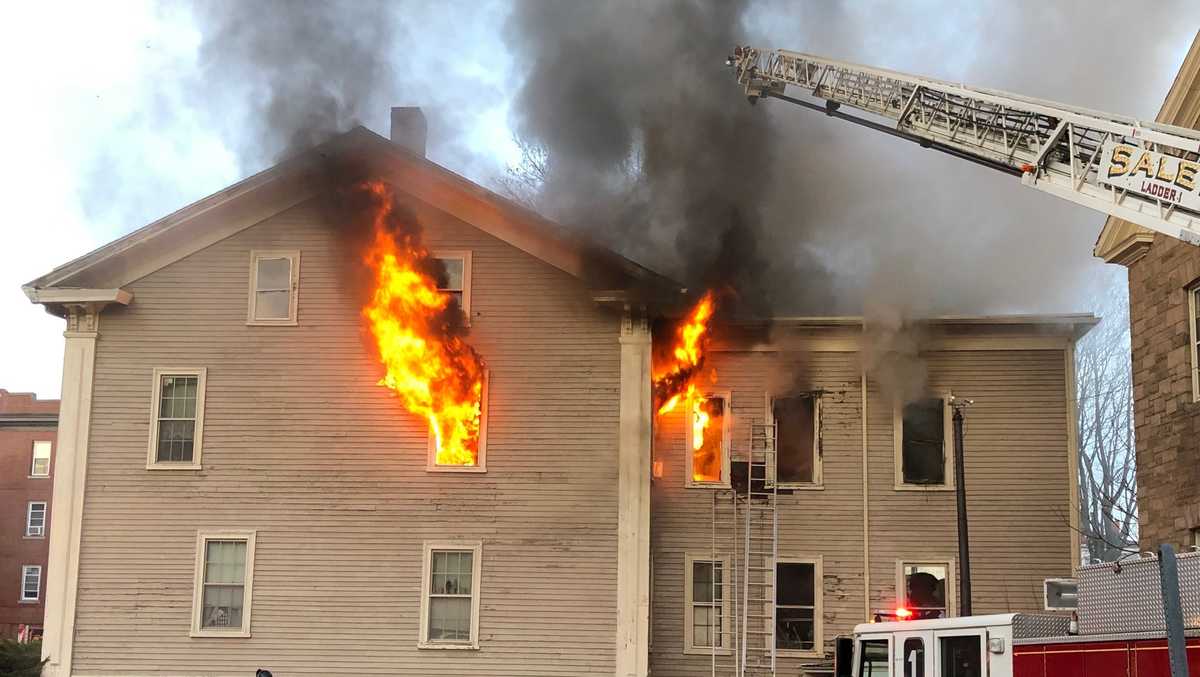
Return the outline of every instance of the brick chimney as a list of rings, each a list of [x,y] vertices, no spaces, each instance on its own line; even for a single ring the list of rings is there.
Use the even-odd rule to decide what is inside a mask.
[[[390,139],[394,143],[421,157],[425,157],[426,151],[427,123],[421,108],[417,107],[392,107],[391,112],[391,122]]]

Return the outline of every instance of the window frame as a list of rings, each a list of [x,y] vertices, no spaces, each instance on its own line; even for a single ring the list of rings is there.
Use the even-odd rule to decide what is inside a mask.
[[[479,638],[479,614],[481,603],[482,540],[448,540],[446,541],[424,541],[422,548],[422,571],[420,583],[420,602],[419,631],[417,649],[458,650],[476,650],[480,649]],[[472,551],[472,580],[470,637],[469,641],[463,642],[432,641],[428,639],[430,604],[430,588],[433,553],[443,551]]]
[[[953,446],[953,410],[950,403],[953,396],[950,391],[927,394],[924,398],[941,400],[943,409],[943,457],[945,482],[941,484],[913,484],[904,482],[903,463],[903,414],[904,404],[898,400],[893,401],[894,488],[897,491],[937,492],[939,491],[955,491],[955,474]]]
[[[722,418],[721,479],[715,482],[693,480],[693,456],[692,399],[685,401],[683,410],[684,431],[684,487],[689,488],[731,488],[731,480],[732,394],[731,390],[710,390],[698,393],[703,399],[718,398],[724,399],[724,414]]]
[[[250,253],[249,288],[246,326],[298,326],[298,298],[301,252],[297,249],[254,249]],[[255,317],[257,300],[258,262],[263,259],[284,259],[288,259],[290,268],[289,280],[290,284],[288,314],[286,318],[271,318],[261,319]]]
[[[430,256],[435,259],[459,259],[463,260],[462,295],[461,307],[464,317],[464,323],[469,326],[472,318],[471,309],[472,251],[463,249],[439,249],[430,251]],[[439,292],[448,290],[439,288]]]
[[[201,462],[207,367],[192,367],[190,368],[153,368],[150,428],[146,470],[202,470]],[[198,376],[192,461],[188,462],[178,461],[158,461],[157,450],[159,438],[159,430],[162,383],[163,376]]]
[[[24,538],[31,539],[44,539],[47,531],[48,521],[48,501],[28,501],[27,505]],[[32,533],[32,518],[35,505],[41,505],[41,524],[37,533]]]
[[[777,633],[773,633],[776,646],[775,650],[777,656],[803,658],[824,657],[823,612],[823,555],[814,556],[779,556],[774,559],[772,567],[772,587],[775,598],[772,606],[776,610],[781,606],[778,602],[778,564],[811,564],[814,569],[814,646],[813,650],[791,649],[779,649]]]
[[[946,566],[946,618],[957,617],[956,573],[954,557],[945,560],[929,559],[896,559],[896,594],[895,599],[898,606],[908,609],[907,590],[904,573],[905,566]]]
[[[195,570],[193,584],[193,601],[191,615],[190,637],[206,637],[251,638],[251,621],[256,535],[256,530],[198,530],[196,538]],[[246,543],[243,585],[242,625],[238,628],[232,629],[205,628],[201,626],[203,601],[206,550],[209,541],[242,541]]]
[[[476,465],[472,466],[450,465],[436,465],[436,437],[426,421],[427,437],[427,447],[426,472],[473,473],[487,473],[486,463],[488,412],[490,385],[490,370],[485,369],[483,375],[483,384],[481,402],[479,445],[478,459]]]
[[[1200,319],[1200,282],[1195,282],[1187,288],[1188,305],[1189,345],[1192,392],[1192,402],[1200,402],[1200,335],[1197,331],[1197,324]]]
[[[43,567],[40,565],[22,565],[21,570],[21,587],[20,591],[19,602],[24,604],[37,603],[41,601]],[[26,585],[29,572],[36,572],[37,588],[36,596],[31,597],[26,596]]]
[[[711,552],[700,554],[687,551],[684,555],[683,597],[684,607],[683,611],[684,633],[682,653],[686,655],[718,655],[725,656],[732,655],[733,647],[698,646],[694,644],[694,594],[693,587],[695,562],[721,563],[723,572],[723,585],[727,589],[729,585],[731,569],[731,556],[724,554],[714,556]],[[730,595],[723,589],[721,604],[721,626],[717,631],[722,638],[733,634],[728,631],[730,619]]]
[[[777,480],[778,470],[778,431],[774,414],[774,403],[776,399],[785,399],[801,396],[807,393],[796,395],[777,394],[773,395],[768,393],[766,397],[766,408],[765,419],[775,431],[775,450],[774,459],[771,464],[770,474],[778,487],[795,490],[823,490],[823,452],[821,436],[821,429],[822,399],[817,393],[811,393],[814,404],[813,427],[813,482],[782,482]]]
[[[52,440],[33,440],[31,447],[31,456],[29,478],[45,479],[50,477],[52,470],[53,448],[54,445]],[[46,473],[37,473],[36,470],[38,457],[37,452],[39,445],[45,445],[49,450],[46,457]]]

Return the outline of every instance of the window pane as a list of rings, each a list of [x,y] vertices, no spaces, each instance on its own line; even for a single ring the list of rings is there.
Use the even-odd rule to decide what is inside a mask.
[[[923,640],[919,638],[909,638],[904,641],[903,648],[904,677],[924,677],[925,673],[925,657]]]
[[[471,598],[467,597],[450,598],[442,597],[434,597],[429,599],[429,641],[470,641],[470,630]]]
[[[165,420],[159,422],[159,433],[157,455],[157,460],[167,462],[190,462],[193,457],[194,431],[195,420]]]
[[[198,388],[198,376],[163,376],[162,381],[159,414],[160,418],[194,418],[197,392]]]
[[[930,398],[905,405],[903,412],[902,469],[904,483],[911,484],[945,484],[944,433],[944,410],[943,401],[939,398]]]
[[[906,605],[913,609],[946,609],[946,585],[947,571],[945,566],[935,565],[905,565],[904,570],[906,593]]]
[[[887,677],[889,673],[889,653],[887,640],[862,640],[860,644],[861,657],[860,662],[861,668],[860,677]]]
[[[705,398],[697,398],[692,403],[692,480],[699,482],[720,482],[722,478],[725,404],[724,397],[713,396]]]
[[[244,581],[244,576],[246,549],[246,541],[228,541],[212,540],[207,542],[206,548],[205,571],[205,583],[223,585],[241,585]]]
[[[776,567],[777,576],[776,595],[776,605],[815,606],[814,587],[815,566],[810,563],[779,563]]]
[[[463,291],[463,283],[464,260],[461,258],[438,258],[445,268],[446,277],[444,286],[440,286],[439,289],[446,290]],[[461,302],[461,295],[459,295]]]
[[[941,677],[981,677],[982,645],[980,636],[974,635],[940,638],[941,668]]]
[[[718,646],[722,646],[721,635],[720,631],[722,626],[721,606],[693,606],[693,613],[692,642],[693,646],[704,647]]]
[[[27,600],[38,599],[40,596],[40,576],[41,572],[40,567],[32,566],[23,568],[22,593],[22,598]]]
[[[692,582],[693,588],[693,603],[703,603],[720,602],[722,598],[722,564],[708,561],[694,561]]]
[[[242,624],[242,613],[244,590],[243,585],[205,585],[201,621],[202,627],[209,628],[235,627],[240,628]]]
[[[788,608],[776,607],[776,634],[777,648],[782,649],[805,650],[813,650],[815,646],[815,611],[811,608]]]
[[[258,270],[256,291],[273,290],[290,290],[290,258],[259,258],[258,263]]]
[[[772,413],[776,425],[777,473],[777,480],[786,483],[809,483],[814,481],[814,466],[815,398],[810,396],[776,398],[772,404]]]
[[[432,575],[430,592],[435,594],[454,595],[470,595],[472,591],[472,575],[473,553],[468,551],[433,551],[432,556],[432,562],[431,571]]]
[[[255,319],[288,319],[290,310],[290,291],[262,291],[256,292],[255,313]]]

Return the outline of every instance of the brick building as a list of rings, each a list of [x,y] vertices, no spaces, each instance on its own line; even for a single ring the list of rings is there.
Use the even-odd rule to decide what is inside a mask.
[[[49,507],[53,482],[53,462],[59,407],[59,400],[39,400],[33,393],[12,393],[0,388],[0,638],[15,638],[21,625],[29,626],[35,636],[40,636],[44,611],[44,584],[48,555]]]
[[[1093,251],[1099,258],[1128,267],[1141,546],[1145,551],[1164,541],[1184,546],[1200,545],[1200,363],[1197,352],[1200,329],[1200,248],[1150,231],[1120,219],[1109,218]],[[1160,122],[1200,129],[1200,33],[1183,62],[1157,118]]]

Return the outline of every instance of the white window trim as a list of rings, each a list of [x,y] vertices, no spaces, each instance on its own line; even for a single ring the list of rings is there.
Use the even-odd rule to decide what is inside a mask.
[[[53,457],[53,442],[49,440],[34,440],[31,445],[30,466],[29,478],[45,479],[50,477]],[[35,473],[36,463],[36,454],[37,446],[44,443],[50,447],[50,453],[47,457],[46,473],[41,474]]]
[[[813,451],[813,482],[776,482],[778,487],[796,490],[823,490],[823,453],[821,437],[821,397],[814,394],[814,410]],[[767,394],[765,419],[771,427],[775,425],[773,406],[775,398],[786,398],[791,396],[785,395],[773,395]],[[770,473],[773,478],[777,476],[776,460],[772,460]],[[776,431],[776,458],[778,453],[778,435]]]
[[[436,439],[431,428],[427,432],[427,472],[474,473],[486,473],[487,428],[488,424],[488,408],[490,385],[490,370],[485,370],[483,376],[483,383],[481,403],[479,442],[479,451],[476,466],[436,465]]]
[[[777,656],[806,658],[813,657],[824,657],[823,616],[823,556],[818,555],[813,557],[797,556],[781,556],[775,559],[772,568],[772,589],[778,594],[777,582],[774,577],[777,570],[774,565],[783,564],[811,564],[814,568],[814,649],[809,651],[792,649],[776,649]],[[774,606],[778,607],[777,598]]]
[[[420,616],[417,648],[424,649],[479,650],[479,617],[481,590],[482,541],[427,541],[423,543],[422,566],[422,575],[420,585]],[[468,551],[472,551],[472,588],[470,640],[466,642],[441,642],[428,640],[429,602],[432,557],[433,551]]]
[[[251,326],[296,326],[298,322],[298,297],[300,262],[300,250],[251,250],[250,255],[250,267],[248,297],[248,311],[246,325]],[[269,259],[278,258],[287,258],[290,262],[290,288],[288,317],[276,319],[255,319],[256,310],[258,261],[265,258]]]
[[[683,653],[687,655],[731,655],[732,647],[718,648],[694,645],[693,627],[694,623],[693,566],[694,562],[721,562],[723,569],[723,583],[726,589],[722,591],[721,618],[721,626],[718,630],[724,640],[730,640],[732,635],[729,631],[730,613],[730,597],[728,588],[731,574],[729,555],[719,555],[714,557],[711,553],[698,554],[689,552],[684,554],[684,607],[683,611],[684,633]]]
[[[896,605],[907,607],[907,590],[904,578],[904,565],[923,566],[945,566],[947,571],[946,586],[947,617],[954,617],[958,615],[957,605],[955,560],[951,558],[946,560],[926,559],[897,559],[896,564]]]
[[[685,433],[684,448],[684,474],[685,488],[730,488],[731,469],[732,405],[732,396],[730,390],[712,390],[700,393],[701,398],[707,399],[716,397],[724,399],[725,414],[722,419],[722,456],[721,479],[716,482],[697,481],[692,478],[693,448],[692,403],[690,399],[684,402],[684,429]]]
[[[430,252],[431,257],[437,259],[450,259],[457,258],[463,260],[462,298],[461,307],[464,316],[464,320],[467,325],[471,325],[471,286],[472,254],[471,250],[435,250]]]
[[[24,537],[31,539],[41,539],[45,538],[48,524],[48,502],[44,501],[28,501],[27,506]],[[33,509],[35,505],[42,505],[42,525],[39,533],[35,534],[31,533],[32,526],[31,524]]]
[[[223,637],[246,638],[251,637],[251,616],[256,534],[256,530],[199,530],[197,534],[196,546],[193,602],[189,637]],[[201,627],[201,612],[203,604],[204,576],[204,567],[207,542],[214,540],[242,540],[246,542],[246,558],[244,570],[243,603],[242,624],[240,628],[221,629]]]
[[[936,492],[941,491],[953,491],[955,487],[953,440],[953,411],[950,405],[952,392],[931,393],[925,397],[941,398],[943,405],[943,447],[944,471],[946,480],[944,484],[932,485],[909,484],[904,482],[903,471],[903,405],[900,401],[893,402],[894,477],[894,489],[898,491]]]
[[[207,368],[200,368],[154,368],[153,373],[153,381],[150,417],[150,429],[146,469],[151,470],[202,470],[201,460]],[[192,462],[157,461],[157,452],[159,428],[159,412],[162,380],[163,376],[198,376],[194,440]]]
[[[1197,321],[1200,316],[1200,283],[1195,283],[1187,289],[1189,313],[1188,311],[1189,335],[1190,339],[1189,346],[1191,372],[1192,394],[1193,402],[1200,402],[1200,349],[1197,345],[1200,337],[1197,333]]]
[[[21,569],[21,588],[19,601],[23,603],[35,603],[40,601],[40,594],[42,590],[42,575],[43,569],[41,565],[23,565]],[[37,595],[33,597],[27,597],[25,593],[25,583],[29,571],[36,571],[38,584],[37,589]]]

